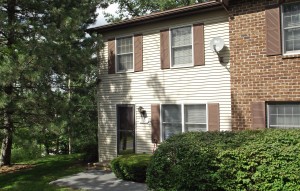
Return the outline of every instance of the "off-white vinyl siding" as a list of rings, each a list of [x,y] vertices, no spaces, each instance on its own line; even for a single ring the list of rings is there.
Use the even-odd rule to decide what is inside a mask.
[[[143,34],[143,71],[134,73],[112,74],[109,75],[107,69],[107,41],[102,54],[102,61],[100,65],[100,70],[101,82],[98,88],[99,104],[99,157],[100,161],[113,159],[117,154],[117,141],[116,104],[135,104],[136,128],[136,153],[151,153],[153,148],[151,141],[151,124],[140,124],[140,115],[137,109],[140,105],[145,108],[149,121],[151,118],[151,104],[158,103],[220,103],[220,124],[221,130],[231,130],[231,109],[229,49],[229,29],[228,16],[226,12],[222,10],[217,11],[210,12],[174,20],[121,30],[107,34],[103,34],[105,39],[133,34]],[[194,23],[204,23],[205,47],[205,66],[191,67],[161,70],[160,59],[160,30],[170,27],[189,25]],[[226,47],[222,54],[224,57],[225,64],[220,64],[217,55],[211,51],[209,46],[210,40],[214,37],[220,37],[224,39]]]

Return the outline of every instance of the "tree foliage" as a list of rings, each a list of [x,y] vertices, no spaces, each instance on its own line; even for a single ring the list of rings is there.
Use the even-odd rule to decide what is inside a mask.
[[[98,6],[105,6],[102,0],[34,0],[19,1],[15,0],[0,0],[0,92],[0,115],[2,146],[0,160],[0,165],[6,165],[10,163],[13,134],[24,132],[23,128],[32,133],[30,137],[38,140],[46,145],[46,141],[54,142],[48,137],[58,137],[67,132],[63,127],[70,126],[71,118],[75,117],[83,123],[90,118],[85,118],[86,110],[96,112],[94,95],[95,85],[96,58],[92,56],[97,48],[96,43],[100,42],[97,36],[87,36],[84,31],[90,24],[94,23],[96,16],[95,11]]]
[[[140,16],[151,13],[161,11],[172,9],[178,7],[190,5],[197,3],[206,2],[210,0],[150,0],[152,1],[144,0],[109,0],[110,3],[117,3],[119,7],[120,8],[116,11],[117,16],[112,15],[114,14],[105,13],[106,18],[108,22],[116,22],[133,17]]]

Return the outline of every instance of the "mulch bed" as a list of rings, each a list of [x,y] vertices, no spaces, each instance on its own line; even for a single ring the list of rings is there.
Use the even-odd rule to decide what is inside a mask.
[[[4,166],[0,167],[0,174],[4,173],[8,173],[15,172],[20,170],[32,168],[35,165],[21,164],[15,164],[8,166]]]

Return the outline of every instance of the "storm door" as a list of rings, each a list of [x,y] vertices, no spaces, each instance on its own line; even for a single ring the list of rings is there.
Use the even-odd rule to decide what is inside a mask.
[[[135,153],[135,124],[134,105],[118,105],[117,108],[117,151],[118,155],[133,153]]]

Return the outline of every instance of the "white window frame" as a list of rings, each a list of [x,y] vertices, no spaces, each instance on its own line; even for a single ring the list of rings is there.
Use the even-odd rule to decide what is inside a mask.
[[[127,73],[134,72],[135,68],[135,64],[133,63],[135,63],[134,56],[135,55],[134,48],[134,36],[132,35],[125,35],[127,36],[122,36],[115,38],[115,48],[116,52],[115,59],[115,69],[116,73]],[[121,39],[128,38],[131,37],[132,41],[132,50],[133,50],[131,54],[133,55],[132,64],[133,65],[132,70],[126,70],[118,71],[118,55],[126,55],[124,54],[118,54],[118,40]],[[125,54],[130,54],[128,53],[127,53]]]
[[[170,68],[181,68],[194,66],[194,36],[193,31],[194,33],[193,26],[194,25],[190,24],[188,25],[184,25],[176,26],[169,28],[169,37],[170,53]],[[183,28],[185,27],[191,27],[191,38],[192,54],[192,63],[187,64],[183,64],[175,66],[173,66],[173,54],[172,37],[172,30],[174,29]]]
[[[187,132],[185,130],[185,114],[184,116],[185,106],[188,105],[205,105],[206,111],[205,110],[206,114],[206,131],[208,131],[208,104],[206,103],[162,103],[164,104],[160,104],[160,136],[160,140],[161,142],[165,140],[164,138],[163,125],[163,111],[162,109],[163,105],[177,105],[181,106],[181,133]]]
[[[289,55],[300,54],[300,48],[299,50],[291,51],[286,51],[285,40],[285,34],[284,21],[284,17],[283,12],[285,4],[286,5],[292,4],[296,4],[296,3],[300,4],[300,2],[291,2],[283,4],[280,7],[281,27],[281,31],[282,37],[281,35],[282,39],[281,38],[282,42],[282,49],[283,55]],[[300,28],[300,26],[298,27],[290,27],[293,28]]]
[[[300,105],[300,103],[298,102],[292,103],[294,102],[282,102],[284,103],[278,102],[273,102],[275,103],[271,102],[273,103],[267,103],[267,111],[266,116],[267,114],[266,118],[267,116],[267,128],[277,128],[284,129],[293,128],[297,128],[299,127],[291,126],[290,127],[286,126],[283,127],[279,125],[276,125],[276,127],[270,127],[270,105],[290,105],[288,104],[293,105]],[[299,116],[300,118],[300,115]]]

